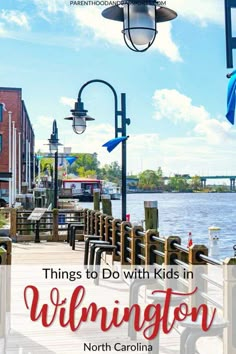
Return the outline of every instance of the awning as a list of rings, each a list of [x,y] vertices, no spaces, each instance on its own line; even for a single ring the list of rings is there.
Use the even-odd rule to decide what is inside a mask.
[[[0,181],[3,182],[8,182],[12,177],[12,172],[0,172]]]

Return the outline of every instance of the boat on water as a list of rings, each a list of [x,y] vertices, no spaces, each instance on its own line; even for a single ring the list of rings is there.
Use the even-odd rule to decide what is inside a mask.
[[[75,178],[73,179],[63,179],[62,181],[62,185],[59,193],[59,197],[62,198],[73,198],[77,199],[81,202],[92,202],[93,200],[93,193],[95,189],[98,189],[102,194],[102,181],[98,179],[86,178]]]
[[[108,195],[110,195],[112,201],[113,200],[120,200],[121,198],[121,196],[120,187],[119,187],[114,183],[105,181],[104,183],[103,181],[103,189],[102,193]]]

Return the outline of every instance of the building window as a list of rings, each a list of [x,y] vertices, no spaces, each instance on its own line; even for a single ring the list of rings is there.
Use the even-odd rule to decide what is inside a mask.
[[[2,152],[2,134],[0,134],[0,152]]]
[[[3,105],[4,104],[0,103],[0,122],[2,122],[3,118]]]

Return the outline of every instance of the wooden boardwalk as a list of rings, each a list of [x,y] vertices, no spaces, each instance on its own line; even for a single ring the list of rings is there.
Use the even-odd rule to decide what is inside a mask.
[[[143,345],[148,344],[139,333],[137,341],[131,341],[127,335],[127,326],[123,326],[110,331],[108,335],[102,332],[95,323],[90,324],[89,329],[82,328],[77,332],[72,332],[67,328],[62,328],[58,325],[53,326],[46,329],[39,323],[34,322],[30,324],[27,316],[19,311],[12,312],[11,317],[11,328],[10,333],[7,339],[7,345],[1,354],[80,354],[92,352],[98,352],[108,354],[112,353],[114,354],[121,353],[150,354],[150,351],[139,349]],[[42,242],[38,244],[34,243],[21,243],[13,244],[13,250],[12,259],[13,269],[18,269],[22,266],[27,268],[27,272],[20,272],[15,280],[16,288],[12,290],[12,296],[19,296],[17,288],[21,276],[23,281],[26,277],[34,276],[34,266],[43,264],[61,267],[68,266],[72,268],[77,266],[82,268],[84,252],[84,242],[76,242],[76,250],[72,251],[70,246],[66,243]],[[161,335],[160,349],[159,354],[179,354],[179,336],[177,332],[173,331],[170,335]],[[116,351],[114,349],[110,350],[109,344],[113,347],[113,343],[121,342],[124,345],[135,345],[139,343],[138,350],[132,351],[128,350]],[[101,285],[103,296],[109,303],[110,294],[114,291],[117,284],[107,284]],[[107,343],[108,347],[106,349],[99,347],[95,350],[89,350],[84,347],[84,343],[91,343],[95,349],[97,345]],[[201,354],[210,353],[209,349],[205,351],[200,351]],[[214,350],[214,354],[223,354]],[[158,354],[157,351],[151,354]],[[118,285],[119,288],[123,285]]]

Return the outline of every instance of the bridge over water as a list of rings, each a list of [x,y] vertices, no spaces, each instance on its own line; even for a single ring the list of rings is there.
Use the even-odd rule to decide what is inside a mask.
[[[206,176],[199,176],[200,180],[201,180],[201,184],[203,188],[206,188],[206,184],[207,180],[212,179],[212,180],[219,179],[228,179],[230,182],[230,189],[231,191],[235,191],[236,189],[235,187],[236,175],[210,175]],[[183,178],[188,179],[192,179],[193,177],[194,176],[186,175],[178,175],[181,176]],[[168,180],[172,177],[164,177],[165,180]]]

